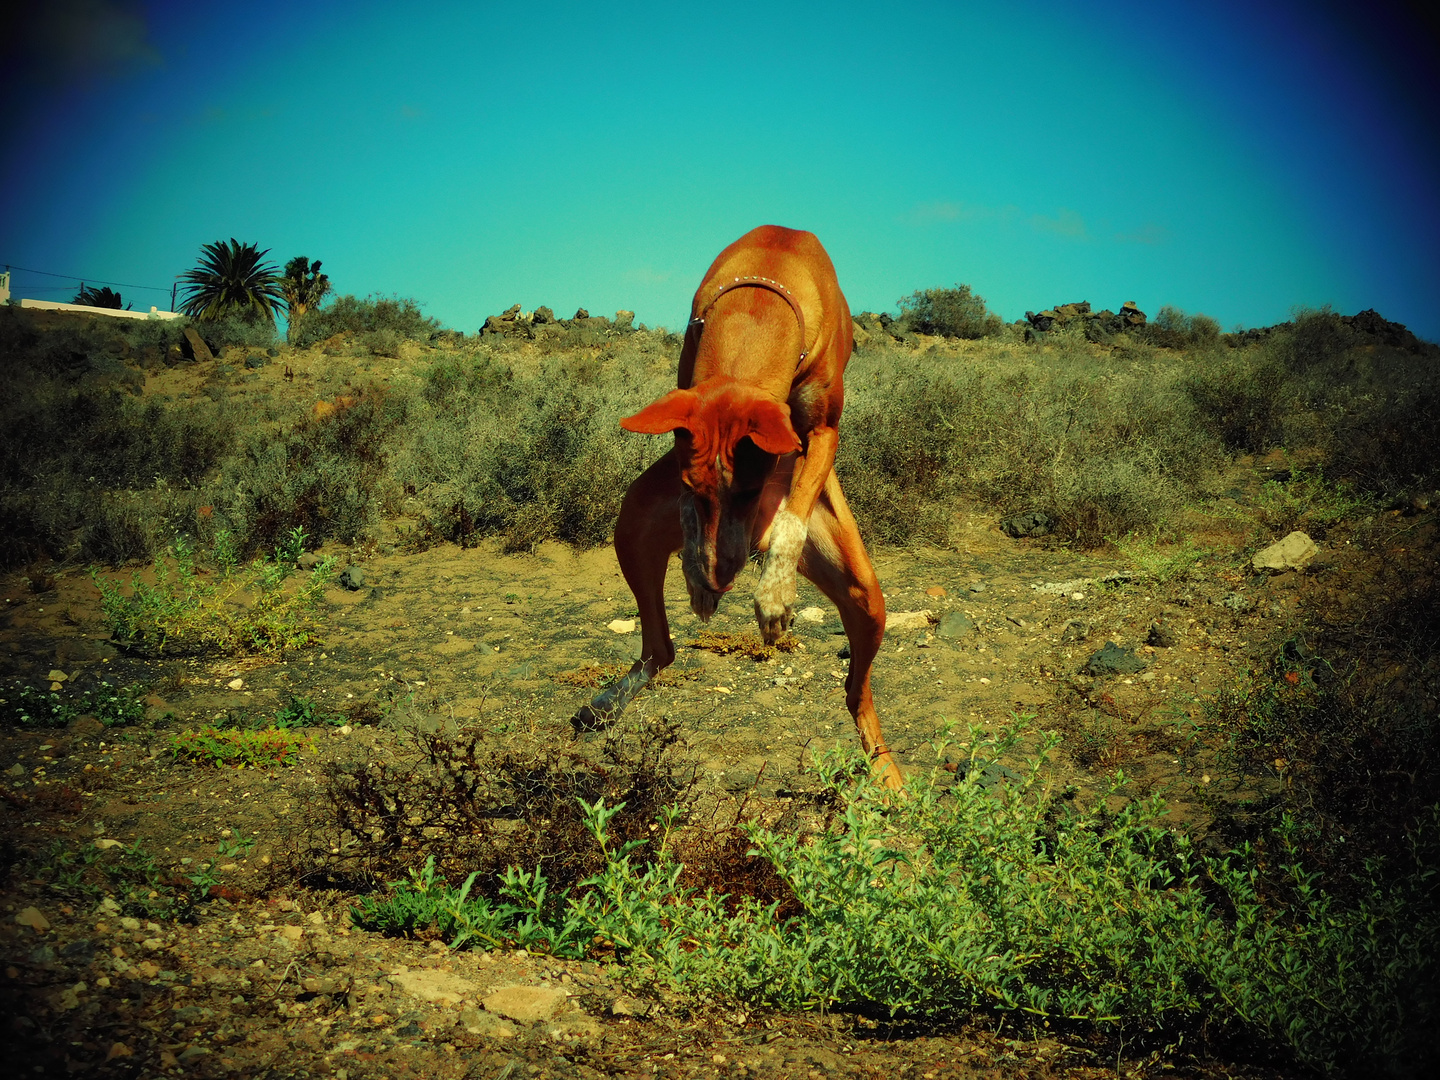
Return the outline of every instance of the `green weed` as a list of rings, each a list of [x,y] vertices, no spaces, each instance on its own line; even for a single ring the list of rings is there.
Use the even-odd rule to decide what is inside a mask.
[[[182,537],[171,546],[168,557],[155,560],[153,585],[132,574],[129,593],[91,568],[92,579],[100,592],[103,617],[116,645],[144,655],[179,655],[267,653],[308,646],[319,641],[319,623],[314,616],[325,587],[335,576],[335,561],[329,558],[318,565],[295,590],[284,588],[295,564],[289,547],[278,548],[275,559],[258,559],[240,571],[208,575],[197,569],[194,548]]]
[[[285,730],[316,726],[338,726],[346,723],[346,717],[342,713],[324,710],[312,699],[300,696],[291,696],[287,702],[275,712],[273,719],[273,728]]]
[[[188,730],[168,737],[168,746],[174,759],[218,767],[261,768],[294,764],[300,753],[314,748],[310,738],[291,731],[273,728],[256,730],[224,729],[208,725],[196,730]]]
[[[147,689],[139,683],[116,689],[107,681],[102,681],[99,687],[70,696],[60,691],[47,691],[23,684],[0,699],[0,716],[7,722],[19,727],[54,728],[65,727],[81,716],[92,716],[108,727],[135,725],[143,721],[146,707],[144,701]]]

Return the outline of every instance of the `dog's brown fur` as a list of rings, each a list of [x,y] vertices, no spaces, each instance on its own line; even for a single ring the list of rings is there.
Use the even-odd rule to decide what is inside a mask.
[[[592,726],[613,719],[654,675],[676,659],[664,606],[663,586],[670,556],[679,550],[693,610],[706,621],[753,551],[768,552],[754,599],[758,625],[767,644],[775,642],[791,623],[797,569],[837,605],[851,648],[846,701],[866,749],[887,786],[902,786],[900,770],[884,743],[870,688],[871,668],[884,634],[884,602],[867,553],[833,470],[843,398],[843,373],[853,347],[852,319],[829,257],[812,233],[762,225],[726,248],[714,262],[695,294],[676,389],[621,423],[629,430],[647,433],[675,432],[675,446],[632,484],[624,500],[614,539],[620,567],[635,596],[641,620],[642,654],[632,669],[575,714],[576,726]]]

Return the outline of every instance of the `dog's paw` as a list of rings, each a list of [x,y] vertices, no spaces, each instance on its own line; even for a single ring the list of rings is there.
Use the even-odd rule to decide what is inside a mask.
[[[778,611],[767,611],[762,606],[761,602],[757,597],[755,605],[757,623],[763,642],[768,645],[776,644],[790,627],[793,621],[793,609],[791,605],[782,605]]]
[[[717,609],[721,595],[702,587],[692,586],[687,580],[687,589],[689,594],[691,611],[699,618],[702,623],[708,623]]]

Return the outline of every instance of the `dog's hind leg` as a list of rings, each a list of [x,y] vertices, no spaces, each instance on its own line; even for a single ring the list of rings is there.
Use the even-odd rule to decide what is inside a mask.
[[[837,606],[850,644],[851,655],[846,683],[846,703],[859,732],[863,747],[886,787],[897,789],[904,786],[903,776],[883,738],[870,687],[871,668],[883,641],[885,622],[884,598],[855,523],[834,473],[830,474],[810,519],[808,538],[798,567]]]
[[[576,730],[596,730],[616,720],[637,694],[660,671],[676,659],[664,605],[664,584],[670,556],[683,546],[680,501],[683,490],[676,453],[672,450],[646,470],[630,487],[623,502],[615,533],[615,548],[621,570],[635,598],[641,624],[642,640],[641,655],[629,672],[607,686],[571,718]]]

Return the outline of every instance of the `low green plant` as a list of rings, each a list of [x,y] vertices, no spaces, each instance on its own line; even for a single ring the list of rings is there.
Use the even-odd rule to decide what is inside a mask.
[[[319,624],[315,616],[324,588],[335,577],[335,559],[323,560],[295,590],[284,587],[294,567],[293,550],[283,545],[272,559],[257,559],[241,570],[208,575],[197,569],[194,546],[183,536],[153,565],[153,585],[132,574],[128,595],[119,585],[91,568],[92,579],[100,593],[103,617],[116,645],[144,655],[178,655],[270,653],[311,645],[319,641]]]
[[[120,914],[141,918],[181,918],[189,914],[192,899],[186,890],[177,890],[175,881],[161,871],[140,843],[101,849],[89,842],[74,844],[57,840],[44,852],[28,859],[28,875],[58,897],[69,901],[90,904],[109,897]]]
[[[471,894],[479,874],[473,871],[458,889],[451,889],[435,869],[432,855],[421,868],[410,873],[409,880],[391,884],[392,894],[383,900],[363,896],[350,913],[357,927],[389,934],[437,938],[458,949],[467,946],[524,948],[575,957],[584,952],[584,944],[577,936],[578,924],[563,913],[563,904],[552,901],[547,880],[538,868],[528,871],[510,867],[498,878],[498,901]]]
[[[223,831],[217,845],[217,853],[223,857],[243,857],[249,854],[257,842],[257,838],[252,836],[246,837],[240,827],[236,826]]]
[[[1047,737],[1023,769],[1004,768],[999,759],[1018,747],[1016,726],[993,738],[974,730],[953,779],[942,767],[912,776],[903,800],[879,789],[859,755],[830,753],[816,767],[841,812],[832,828],[810,839],[754,825],[749,837],[793,891],[803,913],[781,920],[776,905],[687,890],[669,842],[676,812],[662,814],[653,838],[616,842],[608,832],[619,805],[583,804],[586,823],[605,855],[604,867],[562,898],[552,897],[540,870],[508,874],[500,903],[470,897],[476,874],[455,891],[428,864],[386,900],[362,899],[354,914],[357,925],[469,944],[534,946],[564,955],[611,955],[627,964],[633,977],[660,981],[688,994],[795,1008],[854,1008],[901,1017],[949,1018],[980,1010],[1182,1038],[1200,1024],[1237,1025],[1287,1048],[1302,1064],[1328,1072],[1398,1063],[1421,1047],[1434,1018],[1436,975],[1430,960],[1440,942],[1440,910],[1435,893],[1440,807],[1416,827],[1406,861],[1368,863],[1362,881],[1324,881],[1304,863],[1290,818],[1262,845],[1245,845],[1217,859],[1204,856],[1160,823],[1166,809],[1158,797],[1124,800],[1122,775],[1086,810],[1047,788],[1044,761],[1056,739]]]
[[[313,748],[313,742],[307,737],[292,731],[273,728],[254,730],[224,728],[208,725],[195,730],[188,730],[168,737],[168,747],[174,759],[218,767],[263,768],[294,764],[300,753]]]
[[[1254,502],[1256,516],[1265,528],[1279,535],[1302,527],[1322,540],[1329,529],[1342,522],[1373,512],[1377,509],[1375,501],[1343,481],[1329,481],[1319,467],[1307,470],[1295,470],[1286,481],[1266,481]]]
[[[53,728],[65,727],[81,716],[93,716],[107,727],[126,726],[140,723],[144,720],[146,688],[139,683],[117,688],[103,680],[98,688],[69,695],[61,691],[50,691],[23,684],[0,699],[0,714],[7,722],[20,727]]]
[[[1172,544],[1162,544],[1158,538],[1132,533],[1113,541],[1124,559],[1147,580],[1162,584],[1186,580],[1194,575],[1206,558],[1210,557],[1211,551],[1186,538]]]
[[[322,725],[337,726],[347,722],[343,713],[323,710],[313,699],[301,696],[291,696],[273,715],[273,727],[285,730]]]

